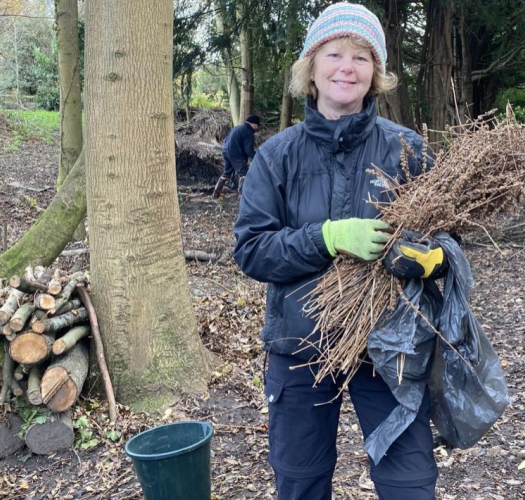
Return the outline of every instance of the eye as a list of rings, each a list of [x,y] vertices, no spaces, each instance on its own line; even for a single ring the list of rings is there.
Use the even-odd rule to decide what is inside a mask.
[[[368,58],[364,56],[356,56],[356,59],[359,61],[364,62],[368,61]]]
[[[339,56],[339,54],[334,52],[333,53],[329,53],[328,56],[329,57],[334,57],[334,58]]]

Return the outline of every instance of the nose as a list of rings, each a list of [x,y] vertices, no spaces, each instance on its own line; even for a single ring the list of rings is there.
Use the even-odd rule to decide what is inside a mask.
[[[346,74],[350,74],[354,72],[354,62],[352,58],[350,57],[344,57],[341,61],[340,70]]]

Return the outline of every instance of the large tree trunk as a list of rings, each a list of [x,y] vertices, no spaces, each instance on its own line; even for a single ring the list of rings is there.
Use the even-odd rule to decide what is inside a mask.
[[[233,62],[231,47],[222,49],[221,55],[227,72],[227,86],[231,116],[234,126],[239,125],[240,107],[240,90],[238,81]],[[231,34],[229,28],[226,30],[227,23],[225,20],[224,7],[219,7],[219,3],[216,2],[217,15],[216,16],[217,28],[219,33],[224,36],[229,35],[231,42]]]
[[[396,89],[390,93],[381,95],[378,101],[381,115],[395,122],[410,128],[414,129],[414,125],[413,112],[407,84],[404,77],[403,64],[403,54],[402,45],[405,31],[406,21],[406,16],[402,12],[404,2],[400,2],[395,0],[383,0],[383,7],[385,11],[386,19],[384,27],[387,47],[388,61],[388,68],[398,76],[399,83]]]
[[[417,119],[419,128],[425,122],[429,129],[430,143],[441,142],[442,134],[450,118],[450,102],[452,70],[454,61],[453,56],[452,43],[453,11],[451,5],[443,0],[428,0],[427,22],[421,59],[422,63],[418,77],[418,100],[416,110]]]
[[[0,256],[0,278],[8,278],[16,274],[23,274],[26,267],[39,265],[48,266],[58,257],[64,248],[71,240],[74,232],[86,213],[86,198],[85,183],[84,154],[82,153],[62,186],[61,190],[56,194],[51,203],[39,219],[13,247]]]
[[[57,36],[59,81],[60,89],[60,155],[57,188],[61,186],[74,165],[81,152],[83,143],[82,128],[82,108],[80,82],[79,51],[78,36],[78,9],[77,0],[56,0],[56,14]]]
[[[119,400],[131,403],[136,407],[159,406],[173,398],[174,389],[193,392],[205,392],[209,370],[208,356],[199,337],[191,302],[182,244],[176,181],[171,77],[172,73],[172,1],[158,0],[145,9],[142,1],[111,2],[92,0],[86,4],[86,50],[85,54],[86,98],[85,102],[87,182],[93,300],[99,320],[109,367]]]
[[[241,59],[241,103],[240,108],[239,123],[243,123],[249,115],[254,113],[254,75],[253,52],[253,34],[249,22],[250,18],[249,7],[248,3],[244,3],[241,8],[241,14],[243,26],[240,35]]]

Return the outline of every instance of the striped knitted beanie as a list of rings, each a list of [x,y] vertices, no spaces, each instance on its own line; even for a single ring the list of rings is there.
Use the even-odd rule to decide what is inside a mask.
[[[350,36],[356,36],[365,42],[370,48],[377,63],[384,73],[386,69],[387,55],[384,32],[378,18],[368,9],[361,5],[342,2],[330,6],[324,10],[310,28],[307,35],[300,59],[307,57],[323,44],[334,39]]]

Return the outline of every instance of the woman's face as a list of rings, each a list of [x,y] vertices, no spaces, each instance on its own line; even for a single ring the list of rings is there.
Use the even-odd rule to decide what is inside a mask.
[[[326,43],[318,50],[314,58],[313,69],[313,79],[318,91],[317,105],[320,112],[328,119],[337,119],[342,115],[357,113],[363,109],[363,100],[371,88],[374,70],[374,64],[371,50],[367,48],[362,48],[349,42],[343,42],[339,40],[334,40]]]

